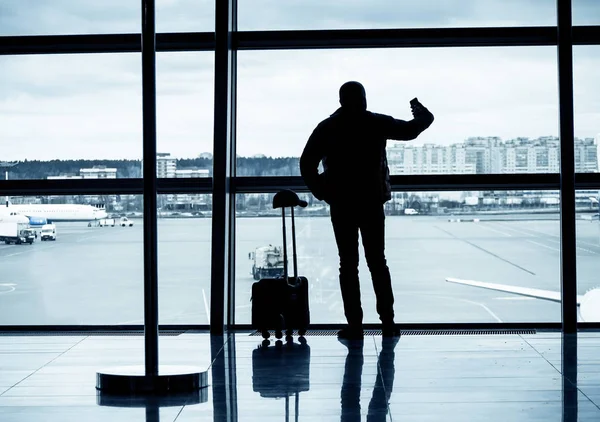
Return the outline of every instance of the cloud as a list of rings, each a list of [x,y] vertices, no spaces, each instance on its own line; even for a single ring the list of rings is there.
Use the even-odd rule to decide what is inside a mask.
[[[254,0],[238,2],[240,30],[293,29],[334,29],[395,28],[479,26],[511,26],[552,25],[556,23],[555,1],[545,0],[407,0],[330,0],[325,2],[320,0],[288,0],[284,2],[277,0]]]
[[[298,156],[313,128],[338,107],[337,90],[347,80],[361,80],[367,88],[369,109],[409,120],[409,100],[416,96],[436,114],[435,124],[414,143],[430,142],[444,144],[459,142],[470,136],[533,137],[558,134],[558,97],[556,47],[361,49],[292,51],[242,51],[238,56],[237,146],[239,155]],[[141,55],[119,54],[23,56],[0,56],[0,135],[3,159],[100,158],[141,158],[142,140]],[[324,2],[313,0],[240,0],[240,29],[419,26],[483,26],[502,22],[507,25],[553,24],[555,20],[554,0],[443,1],[335,0]],[[181,157],[191,157],[213,149],[214,57],[213,52],[158,53],[157,58],[157,148]],[[100,2],[9,0],[0,3],[0,34],[52,33],[139,32],[138,3],[107,0]],[[600,46],[578,46],[574,49],[576,137],[591,137],[600,133],[600,100],[596,94],[600,85],[596,76],[600,63]],[[158,31],[209,31],[214,25],[214,1],[162,0],[157,4]],[[585,10],[588,21],[597,19],[600,1],[575,0],[575,14]]]
[[[139,1],[110,0],[94,1],[62,0],[5,0],[0,3],[0,35],[35,35],[113,33],[141,33],[141,6]],[[156,0],[156,32],[197,32],[214,31],[215,4],[214,0]]]

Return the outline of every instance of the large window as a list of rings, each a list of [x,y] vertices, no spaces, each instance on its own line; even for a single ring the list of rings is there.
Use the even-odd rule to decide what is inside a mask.
[[[0,135],[3,143],[2,160],[20,163],[9,169],[9,179],[36,179],[129,178],[141,176],[142,137],[141,60],[140,54],[99,54],[95,55],[60,55],[6,56],[0,57],[0,72],[3,76],[0,82]]]
[[[140,32],[141,24],[140,2],[133,0],[107,0],[100,2],[83,2],[76,0],[7,0],[0,3],[0,36],[9,35],[63,35],[110,33],[125,33]]]
[[[239,52],[238,127],[237,149],[239,156],[255,158],[238,161],[238,175],[298,175],[297,160],[316,125],[339,108],[338,89],[347,80],[359,80],[366,88],[368,109],[406,120],[411,120],[409,101],[416,96],[437,116],[433,125],[412,142],[388,142],[388,160],[392,174],[443,174],[554,173],[559,171],[558,111],[556,75],[556,49],[552,47],[508,48],[332,50]],[[535,160],[538,153],[547,155],[547,161]]]
[[[120,33],[139,33],[141,29],[141,17],[140,2],[136,0],[105,0],[101,2],[83,2],[75,0],[7,0],[0,3],[0,35],[62,35]],[[156,0],[156,32],[188,32],[214,31],[215,2],[210,0]]]
[[[68,195],[70,196],[11,197],[9,206],[0,209],[0,224],[3,243],[0,241],[0,259],[2,263],[2,278],[0,284],[0,325],[30,325],[126,324],[143,319],[143,242],[142,197],[138,195]],[[21,243],[23,239],[30,239],[33,243]],[[28,236],[31,229],[35,236]]]
[[[162,324],[250,323],[250,290],[255,279],[278,274],[279,268],[265,267],[264,259],[281,247],[281,213],[272,211],[272,192],[287,186],[303,192],[298,160],[313,129],[339,107],[338,90],[345,81],[358,80],[365,85],[369,110],[411,120],[409,101],[416,96],[436,115],[433,125],[412,142],[387,141],[387,159],[392,176],[397,191],[386,205],[387,253],[394,286],[398,322],[559,322],[562,306],[542,297],[560,292],[560,280],[574,282],[567,265],[561,266],[560,216],[560,198],[559,82],[556,31],[557,0],[414,1],[402,0],[288,0],[239,0],[231,23],[215,13],[218,0],[156,0],[156,192],[145,192],[143,144],[142,56],[138,49],[142,14],[140,1],[10,0],[0,2],[0,194],[8,195],[9,205],[1,207],[0,222],[7,234],[14,230],[9,219],[21,216],[41,218],[26,207],[43,207],[46,220],[55,221],[56,241],[41,241],[42,223],[33,223],[34,244],[1,243],[0,324],[138,324],[143,322],[144,278],[143,194],[157,195],[158,257],[145,264],[158,266],[159,319]],[[596,93],[599,48],[596,41],[600,10],[597,0],[572,0],[575,44],[573,51],[577,242],[577,291],[581,295],[594,288],[598,247],[598,150],[600,113]],[[297,214],[300,273],[309,278],[312,320],[316,323],[344,323],[338,279],[338,257],[327,205],[302,192],[311,205]],[[213,234],[217,243],[235,241],[234,281],[214,276],[228,265],[227,258],[212,251]],[[377,322],[372,285],[363,259],[360,270],[366,322]],[[211,287],[235,296],[235,315],[226,312],[225,321],[211,321],[225,304],[211,302]],[[237,55],[219,54],[221,30],[227,23],[239,31],[231,40]],[[55,218],[69,206],[98,210],[91,218]],[[211,214],[228,208],[218,200],[235,194],[235,225],[224,215]],[[216,120],[215,110],[232,98],[234,107],[220,109]],[[231,78],[215,78],[215,69],[230,73]],[[535,289],[533,297],[523,297],[523,289]]]
[[[529,288],[559,292],[560,250],[556,242],[560,229],[558,191],[473,191],[467,192],[395,192],[392,200],[386,204],[386,255],[396,298],[397,322],[551,322],[560,320],[560,305],[538,298],[525,298],[517,294],[519,289]],[[236,323],[250,323],[251,285],[257,278],[275,276],[282,271],[282,256],[275,248],[282,248],[280,210],[272,210],[271,194],[238,195],[236,246]],[[327,206],[308,196],[309,208],[297,211],[297,238],[299,273],[309,278],[311,319],[315,323],[345,323],[338,279],[338,254]],[[374,294],[361,245],[359,269],[365,322],[378,323]]]
[[[214,83],[213,84],[214,64],[213,52],[186,52],[184,53],[161,53],[157,55],[157,147],[159,154],[157,161],[157,178],[171,178],[208,177],[212,172]]]
[[[158,195],[158,258],[159,302],[159,324],[199,324],[208,325],[210,321],[210,304],[211,236],[212,212],[211,195],[193,193]]]
[[[421,0],[417,2],[408,0],[332,0],[325,2],[317,0],[295,0],[282,2],[277,0],[239,0],[239,30],[335,29],[411,28],[466,27],[497,26],[535,26],[556,24],[556,10],[554,1],[546,0],[529,1],[525,0],[480,0],[474,1],[452,0]]]
[[[575,168],[577,172],[588,173],[595,173],[599,172],[598,161],[598,143],[600,139],[600,104],[594,92],[598,83],[596,75],[597,70],[600,66],[600,46],[576,46],[573,51],[574,65],[574,118],[576,139],[575,144]]]
[[[598,275],[600,272],[600,261],[598,258],[600,254],[600,191],[596,190],[584,190],[576,192],[576,208],[578,212],[578,217],[576,226],[577,240],[577,291],[583,300],[580,307],[581,322],[600,322],[594,319],[594,310],[597,309],[595,301],[588,301],[588,299],[596,295],[599,284]],[[559,238],[555,236],[556,249],[559,247]]]

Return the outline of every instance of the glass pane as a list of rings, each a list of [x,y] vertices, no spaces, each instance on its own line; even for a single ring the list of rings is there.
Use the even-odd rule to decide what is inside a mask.
[[[573,0],[572,6],[573,8],[573,25],[600,25],[600,3],[595,0]]]
[[[215,24],[215,0],[156,0],[156,32],[214,32]]]
[[[157,119],[158,177],[204,177],[207,170],[212,171],[214,96],[213,80],[214,70],[214,54],[210,52],[186,52],[184,53],[158,53],[157,58]],[[182,167],[189,169],[203,169],[193,174],[179,171]]]
[[[556,25],[556,2],[552,0],[537,0],[533,1],[515,0],[479,0],[475,1],[453,0],[422,0],[418,1],[402,0],[330,0],[326,2],[315,0],[289,0],[284,2],[275,0],[239,0],[239,30],[335,29],[408,28],[515,26],[525,26]]]
[[[7,35],[58,35],[124,33],[141,33],[141,2],[133,0],[105,0],[101,2],[88,2],[73,0],[5,0],[0,5],[0,36]],[[214,32],[215,2],[211,0],[156,0],[156,32]]]
[[[573,50],[574,64],[574,105],[575,143],[575,167],[577,172],[598,173],[598,143],[600,139],[600,104],[595,94],[597,81],[597,70],[600,66],[600,46],[574,46]]]
[[[596,190],[576,191],[576,203],[577,219],[576,223],[577,243],[577,291],[582,297],[579,313],[579,322],[600,322],[598,315],[598,305],[597,301],[599,280],[600,268],[600,262],[598,258],[600,254],[600,191]]]
[[[412,119],[409,102],[415,96],[436,115],[433,125],[412,142],[388,141],[391,174],[474,173],[524,173],[557,172],[558,100],[556,67],[556,47],[523,47],[519,48],[403,49],[238,52],[239,84],[237,153],[246,159],[238,159],[238,175],[299,175],[297,160],[314,128],[339,107],[338,89],[347,80],[358,80],[365,86],[369,110],[405,120]]]
[[[560,305],[540,298],[527,298],[518,294],[518,288],[531,288],[559,292],[560,278],[559,200],[558,191],[485,191],[481,192],[395,192],[392,200],[386,204],[386,258],[391,273],[395,302],[396,322],[544,322],[560,320]],[[282,247],[280,210],[272,210],[272,194],[237,195],[236,216],[236,323],[251,323],[251,287],[256,278],[276,276],[282,265],[279,259],[268,258],[281,256],[272,248]],[[338,254],[327,205],[303,193],[310,205],[305,209],[297,211],[297,238],[299,273],[309,279],[311,323],[345,323],[338,277]],[[375,296],[361,246],[359,270],[365,323],[379,323],[375,307]],[[291,241],[288,236],[288,247],[291,251]]]
[[[212,197],[208,194],[183,194],[158,195],[158,251],[159,295],[159,324],[209,324],[210,317],[211,244]]]
[[[52,35],[118,33],[141,32],[141,2],[133,0],[106,0],[98,2],[71,0],[5,0],[0,3],[0,35]]]
[[[76,196],[11,197],[9,207],[2,207],[0,212],[2,277],[0,284],[0,325],[16,325],[125,324],[143,319],[143,242],[142,197],[134,195],[109,195],[103,196],[80,195]],[[26,226],[35,232],[32,238]],[[20,243],[29,239],[33,244]]]
[[[2,160],[20,163],[10,169],[9,179],[45,179],[49,177],[82,178],[86,175],[80,169],[91,168],[104,169],[106,177],[130,178],[140,176],[140,161],[142,154],[142,124],[141,65],[140,54],[99,54],[95,55],[56,55],[8,56],[0,57],[0,137],[3,141]]]

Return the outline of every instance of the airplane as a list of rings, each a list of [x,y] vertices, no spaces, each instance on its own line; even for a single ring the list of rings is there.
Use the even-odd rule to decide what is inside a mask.
[[[107,210],[90,205],[66,204],[11,204],[8,200],[5,207],[0,207],[0,217],[10,215],[14,213],[22,215],[28,218],[30,226],[35,227],[40,227],[46,224],[57,222],[77,222],[82,221],[89,222],[109,217],[106,211]]]
[[[445,281],[453,283],[482,288],[488,290],[492,290],[545,300],[558,303],[561,302],[561,292],[522,287],[470,280],[465,280],[448,277]],[[600,288],[596,287],[588,291],[583,295],[577,295],[578,316],[579,322],[600,322]]]

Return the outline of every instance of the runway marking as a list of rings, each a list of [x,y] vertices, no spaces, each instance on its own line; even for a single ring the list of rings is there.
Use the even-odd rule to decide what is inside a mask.
[[[207,318],[209,325],[210,323],[210,310],[205,291],[204,287],[203,289],[202,287],[202,291],[204,302],[206,313]]]
[[[517,297],[510,296],[508,297],[498,297],[493,299],[496,300],[501,300],[520,301],[527,301],[536,300],[535,298],[531,297],[521,297],[517,296]]]
[[[553,247],[546,245],[543,244],[535,241],[529,240],[527,239],[526,241],[533,244],[549,249],[555,251],[560,252],[560,249],[558,248]]]
[[[496,232],[502,234],[507,237],[512,237],[512,235],[508,233],[501,231],[492,227],[490,227],[486,224],[480,224],[478,227],[488,230]]]
[[[0,255],[0,258],[15,256],[27,253],[28,252],[32,252],[39,251],[41,247],[42,252],[43,251],[54,248],[61,245],[53,245],[45,247],[40,246],[36,247],[32,245],[27,245],[31,247],[26,250],[10,254],[4,255]],[[26,245],[16,245],[14,246],[19,246],[26,247]]]
[[[494,224],[500,226],[506,230],[510,230],[517,233],[518,234],[525,237],[536,237],[536,236],[529,233],[525,233],[520,229],[516,229],[510,226],[508,226],[498,222],[494,222],[490,224]]]
[[[488,314],[498,322],[501,323],[503,322],[492,310],[483,303],[477,302],[462,298],[458,298],[450,296],[433,294],[426,294],[423,296],[430,297],[437,297],[437,298],[453,300],[466,302],[480,307],[484,309]],[[423,295],[424,294],[418,294],[409,292],[405,292],[404,295]]]
[[[8,287],[8,290],[2,291],[0,291],[0,295],[3,294],[7,294],[15,291],[16,289],[16,284],[14,283],[0,283],[0,287]]]
[[[560,252],[560,248],[556,248],[542,244],[538,242],[527,240],[528,242],[556,251]],[[588,249],[578,246],[575,248],[592,254],[598,254],[598,252]],[[558,243],[560,244],[560,241],[557,241],[553,239],[546,239],[546,240]]]
[[[438,226],[434,225],[435,227],[449,235],[454,238],[462,241],[477,249],[490,255],[498,259],[532,275],[536,275],[535,273],[515,263],[496,254],[465,239],[461,238],[446,230]]]

